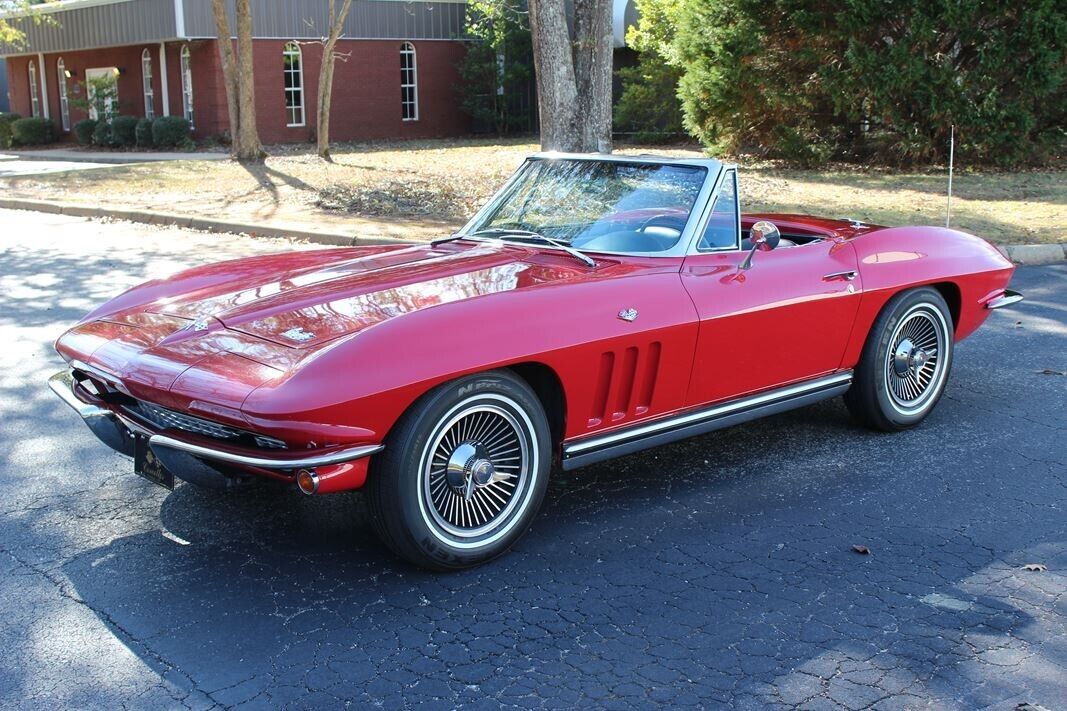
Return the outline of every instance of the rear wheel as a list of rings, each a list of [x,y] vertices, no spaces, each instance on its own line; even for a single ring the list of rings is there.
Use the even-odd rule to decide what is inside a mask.
[[[899,293],[889,301],[873,325],[855,373],[853,385],[845,396],[846,405],[854,416],[869,427],[885,431],[897,431],[918,425],[933,409],[943,393],[952,364],[954,332],[951,314],[941,294],[930,286]]]
[[[481,564],[505,552],[528,528],[543,499],[551,463],[550,432],[542,405],[526,383],[508,371],[496,371],[466,377],[438,387],[419,400],[404,416],[387,439],[385,452],[375,458],[367,488],[369,511],[377,533],[393,551],[418,566],[439,570],[458,569]]]

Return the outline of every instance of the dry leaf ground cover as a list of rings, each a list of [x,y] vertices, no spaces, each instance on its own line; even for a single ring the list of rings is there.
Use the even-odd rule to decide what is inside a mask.
[[[537,146],[528,140],[470,139],[339,145],[332,164],[321,161],[305,147],[278,146],[263,165],[244,166],[233,162],[182,161],[133,165],[0,180],[0,193],[9,196],[154,210],[246,222],[267,221],[275,224],[426,239],[461,224]],[[813,170],[784,169],[771,164],[742,165],[741,189],[744,210],[791,212],[850,217],[883,224],[944,224],[946,171],[912,172],[863,171],[852,168]],[[954,189],[953,225],[1003,243],[1067,242],[1067,170],[1035,172],[957,172]],[[700,155],[695,150],[669,150],[674,155]],[[623,153],[647,152],[641,148],[624,148]]]

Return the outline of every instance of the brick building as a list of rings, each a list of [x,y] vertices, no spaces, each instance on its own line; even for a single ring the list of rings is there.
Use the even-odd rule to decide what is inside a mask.
[[[77,98],[91,91],[90,80],[113,76],[118,113],[137,116],[183,115],[190,119],[197,139],[219,134],[228,129],[227,106],[210,0],[62,0],[46,7],[47,20],[39,23],[27,18],[9,18],[27,37],[22,47],[0,46],[0,58],[6,59],[10,109],[23,115],[51,118],[63,135],[90,111],[79,109]],[[347,57],[336,64],[331,115],[331,139],[338,140],[456,136],[470,131],[470,121],[461,108],[456,64],[463,58],[464,0],[359,0],[353,4],[337,51]],[[257,0],[253,3],[254,63],[259,134],[265,143],[312,141],[315,133],[317,85],[322,53],[320,39],[327,31],[327,0]]]

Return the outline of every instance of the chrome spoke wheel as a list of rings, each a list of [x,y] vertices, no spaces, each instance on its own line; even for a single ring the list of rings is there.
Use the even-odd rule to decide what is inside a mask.
[[[893,408],[902,414],[910,415],[922,410],[938,391],[946,374],[947,325],[940,311],[925,304],[919,304],[911,309],[901,318],[893,332],[887,351],[884,370],[886,390]]]
[[[496,394],[477,398],[467,404],[462,403],[449,412],[432,434],[422,457],[421,506],[425,520],[438,535],[444,534],[451,544],[483,544],[505,534],[528,495],[531,473],[536,465],[536,448],[532,424],[519,406],[508,398]]]

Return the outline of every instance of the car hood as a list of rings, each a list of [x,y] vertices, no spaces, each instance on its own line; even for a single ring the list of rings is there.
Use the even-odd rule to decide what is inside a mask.
[[[342,336],[350,335],[404,314],[452,302],[567,279],[582,273],[576,268],[530,261],[531,250],[482,243],[474,246],[458,245],[407,247],[361,254],[359,250],[349,250],[341,257],[307,267],[291,268],[282,260],[270,261],[251,270],[240,281],[175,295],[147,307],[146,312],[192,321],[192,328],[207,328],[215,320],[227,329],[296,349],[313,349]],[[241,262],[231,263],[234,271],[241,271]]]
[[[318,350],[343,337],[353,335],[390,319],[453,302],[574,279],[591,272],[578,264],[566,264],[570,257],[501,243],[458,244],[334,249],[256,257],[202,267],[138,287],[110,301],[62,336],[55,345],[66,360],[87,366],[136,397],[175,407],[188,407],[191,397],[236,409],[255,387],[283,378]]]

